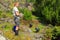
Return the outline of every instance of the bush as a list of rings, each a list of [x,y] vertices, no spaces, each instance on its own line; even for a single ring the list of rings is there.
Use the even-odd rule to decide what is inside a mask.
[[[48,39],[50,38],[52,40],[58,40],[58,36],[60,35],[60,27],[54,26],[56,27],[50,28],[50,27],[47,29],[46,30],[45,38],[49,38]]]
[[[32,20],[32,12],[30,11],[26,8],[24,8],[24,19],[27,20]]]
[[[36,12],[35,10],[35,15],[39,17],[41,21],[42,20],[43,22],[43,20],[48,23],[48,22],[53,25],[55,26],[57,23],[60,23],[60,5],[59,7],[60,3],[59,4],[60,1],[58,0],[59,1],[55,0],[37,0],[39,1],[36,0],[35,4],[35,8]],[[42,18],[42,19],[41,20],[41,18]]]

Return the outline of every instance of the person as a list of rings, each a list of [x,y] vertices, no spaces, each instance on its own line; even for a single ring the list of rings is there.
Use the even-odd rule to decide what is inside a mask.
[[[15,34],[18,33],[20,22],[20,14],[18,9],[19,5],[19,2],[15,2],[14,4],[13,11],[14,21],[16,26],[15,30],[16,28],[15,33]]]

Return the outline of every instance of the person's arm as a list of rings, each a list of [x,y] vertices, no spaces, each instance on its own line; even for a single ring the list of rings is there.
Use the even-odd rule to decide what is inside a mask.
[[[16,12],[16,16],[20,16],[20,14],[17,10]]]
[[[15,15],[21,17],[24,15],[21,13],[20,14],[17,8],[15,8]]]
[[[13,7],[15,8],[13,9],[16,16],[20,16],[20,15],[19,11],[17,7]]]
[[[17,16],[22,17],[23,19],[23,14],[18,12],[17,10],[16,15]]]

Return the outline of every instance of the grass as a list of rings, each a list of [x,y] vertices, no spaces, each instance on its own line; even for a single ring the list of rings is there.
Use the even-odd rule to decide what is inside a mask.
[[[24,32],[20,30],[19,33],[19,35],[17,36],[15,36],[13,31],[12,30],[13,24],[9,23],[5,22],[7,23],[0,24],[0,31],[1,30],[3,30],[4,34],[4,36],[11,40],[31,40],[30,36],[28,35],[26,34],[28,33],[24,33]],[[51,37],[52,37],[51,34],[52,36],[51,32],[53,28],[50,28],[43,31],[45,32],[46,30],[46,37],[50,36]],[[39,29],[40,27],[40,32],[42,32],[42,28],[43,29],[47,27],[42,24],[38,24]],[[57,28],[58,33],[60,33],[60,27],[55,26],[56,30]],[[37,25],[33,24],[33,27],[31,29],[32,31],[35,31],[35,26]],[[1,27],[3,25],[7,25],[7,27],[3,29]],[[22,23],[21,25],[23,25]],[[34,33],[35,32],[33,32],[33,33]]]
[[[19,35],[17,36],[14,35],[14,32],[12,31],[12,29],[14,25],[12,23],[9,23],[9,22],[3,22],[2,24],[0,24],[0,30],[3,31],[5,37],[7,37],[8,39],[10,39],[10,40],[31,40],[30,36],[26,33],[21,30],[19,31]],[[49,28],[47,29],[47,27],[44,25],[40,23],[37,24],[35,23],[35,20],[37,20],[37,18],[35,16],[33,16],[33,20],[34,20],[34,22],[33,22],[33,27],[31,29],[33,32],[32,33],[34,33],[35,30],[35,27],[39,27],[40,31],[39,33],[46,32],[46,36],[49,36],[52,37],[52,31],[55,28],[57,29],[58,33],[60,33],[60,26],[56,26],[52,28]],[[5,17],[6,16],[7,18],[10,18],[13,19],[13,15],[11,13],[8,12],[8,13],[5,14],[5,13],[2,13],[0,17],[2,18],[2,17]],[[21,24],[20,25],[22,26],[22,25],[26,25],[28,27],[29,26],[29,23],[26,22],[25,24],[24,21],[21,20]],[[6,25],[6,28],[2,28],[2,26]],[[44,30],[42,30],[43,28]],[[4,16],[4,15],[6,15]],[[1,21],[2,22],[2,21]],[[23,26],[24,27],[24,26]],[[24,29],[23,29],[24,30]]]
[[[13,24],[8,22],[4,22],[6,23],[0,24],[0,31],[1,30],[3,30],[4,34],[4,36],[11,40],[21,40],[19,39],[24,40],[29,40],[32,39],[28,36],[30,35],[28,35],[22,31],[20,29],[19,34],[18,36],[15,36],[13,31],[12,30]],[[7,25],[6,28],[1,28],[3,25]],[[34,31],[34,27],[32,27],[31,30]],[[23,25],[22,23],[21,25]],[[35,26],[34,24],[33,26]]]

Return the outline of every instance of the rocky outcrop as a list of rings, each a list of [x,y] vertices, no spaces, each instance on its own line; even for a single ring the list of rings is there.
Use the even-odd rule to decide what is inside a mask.
[[[0,22],[1,20],[0,24],[4,22],[9,22],[14,24],[14,20],[10,18],[0,18]]]
[[[6,40],[6,38],[4,36],[0,35],[0,40]]]
[[[6,11],[10,10],[9,5],[10,4],[4,1],[5,0],[0,0],[0,4],[1,10],[2,8],[5,12]]]
[[[7,38],[3,36],[3,32],[1,30],[0,33],[0,40],[9,40]]]

